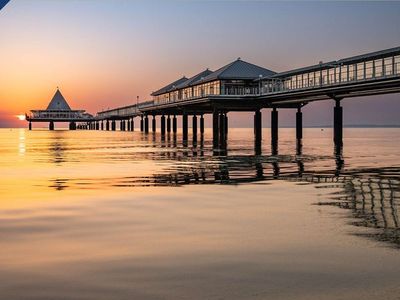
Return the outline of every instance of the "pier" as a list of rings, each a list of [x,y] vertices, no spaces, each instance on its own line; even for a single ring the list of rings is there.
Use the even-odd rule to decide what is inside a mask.
[[[162,135],[171,133],[176,134],[178,129],[178,116],[181,120],[182,142],[187,145],[189,136],[189,118],[191,116],[193,144],[197,143],[198,135],[202,136],[204,132],[204,115],[212,115],[213,148],[226,149],[229,129],[229,112],[254,112],[254,142],[256,153],[260,153],[262,144],[262,109],[270,109],[271,117],[271,139],[272,153],[277,154],[279,135],[279,110],[284,109],[296,109],[296,137],[298,148],[301,149],[303,134],[303,124],[302,107],[316,101],[331,100],[334,119],[333,126],[333,140],[339,150],[343,143],[343,112],[342,101],[347,98],[395,93],[400,92],[400,47],[365,54],[326,62],[279,73],[238,59],[214,71],[207,69],[189,78],[182,77],[152,93],[152,100],[99,112],[94,116],[81,121],[79,128],[97,130],[110,130],[133,131],[137,128],[146,134],[157,131],[157,116],[160,124],[159,128]],[[42,112],[34,112],[34,116],[26,119],[32,121],[40,119]],[[137,118],[140,125],[135,127]],[[72,117],[72,121],[80,121]]]
[[[69,122],[69,130],[76,130],[78,127],[77,122],[87,122],[87,124],[92,124],[93,116],[85,112],[85,110],[72,110],[58,88],[56,92],[45,110],[31,110],[30,114],[26,114],[25,118],[29,123],[29,130],[32,130],[32,122],[49,122],[49,130],[55,130],[55,123],[60,122]],[[79,125],[79,128],[82,129],[84,125]]]

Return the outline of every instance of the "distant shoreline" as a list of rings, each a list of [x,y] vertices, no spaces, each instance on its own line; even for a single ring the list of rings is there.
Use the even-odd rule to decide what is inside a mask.
[[[343,125],[344,128],[400,128],[400,125]],[[303,126],[303,128],[333,128],[333,126],[331,125],[311,125],[307,126]],[[26,128],[27,130],[27,127],[0,127],[0,129],[22,129]],[[279,126],[279,128],[297,128],[294,126]],[[233,127],[233,126],[229,128],[244,128],[242,129],[249,128],[253,128],[251,127]],[[48,129],[48,127],[38,127],[34,129]],[[57,128],[60,129],[68,129],[68,127],[64,127],[66,128]],[[269,127],[262,127],[265,128],[271,128]],[[205,127],[208,128],[212,128],[210,127]]]

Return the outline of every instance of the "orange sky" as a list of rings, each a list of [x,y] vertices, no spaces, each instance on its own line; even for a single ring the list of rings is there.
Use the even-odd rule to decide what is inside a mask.
[[[283,71],[316,63],[397,46],[400,34],[400,3],[367,4],[319,3],[234,2],[138,1],[86,1],[14,0],[0,11],[0,126],[27,126],[15,117],[32,109],[41,109],[46,107],[58,86],[73,109],[85,109],[90,113],[135,102],[138,95],[141,100],[148,100],[151,92],[184,75],[191,76],[206,68],[216,69],[240,57],[245,60],[275,71]],[[398,118],[389,114],[399,109],[399,104],[388,104],[387,113],[380,121],[395,122]],[[376,107],[365,105],[366,116],[362,120],[374,122]],[[314,114],[313,123],[326,123],[326,116],[323,112]],[[319,106],[315,106],[314,112],[318,112]],[[284,114],[280,121],[285,122]]]

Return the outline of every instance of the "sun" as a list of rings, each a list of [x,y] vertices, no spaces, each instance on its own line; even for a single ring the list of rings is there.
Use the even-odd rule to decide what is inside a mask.
[[[17,118],[22,121],[25,120],[25,115],[17,115]]]

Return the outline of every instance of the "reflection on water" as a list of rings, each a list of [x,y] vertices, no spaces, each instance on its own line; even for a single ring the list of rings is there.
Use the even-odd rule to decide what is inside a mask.
[[[111,163],[119,164],[125,162],[134,163],[153,162],[156,166],[147,172],[139,171],[135,168],[126,167],[122,177],[106,169],[92,177],[80,170],[78,174],[62,174],[62,177],[52,177],[43,185],[58,191],[69,189],[76,190],[82,189],[93,190],[101,188],[123,188],[161,186],[180,186],[192,184],[242,184],[273,180],[289,180],[316,184],[332,183],[321,187],[328,189],[340,187],[340,191],[332,194],[327,201],[320,201],[318,205],[331,205],[351,211],[353,225],[361,227],[375,228],[375,232],[362,233],[356,232],[354,234],[388,242],[400,246],[399,235],[399,186],[400,168],[389,164],[373,168],[362,167],[360,163],[345,166],[345,159],[342,148],[333,147],[333,155],[329,153],[329,145],[319,148],[315,141],[316,150],[311,147],[304,149],[301,141],[295,144],[294,154],[290,154],[288,145],[284,142],[278,155],[278,149],[262,149],[265,154],[269,152],[274,155],[253,155],[261,150],[253,148],[252,140],[239,131],[238,139],[230,142],[227,149],[212,149],[211,141],[202,135],[190,146],[180,142],[180,137],[172,134],[165,135],[136,133],[135,135],[117,133],[106,144],[101,132],[91,132],[90,141],[81,140],[77,142],[69,132],[56,132],[37,149],[36,141],[31,141],[35,155],[33,159],[35,163],[46,163],[61,167],[67,164],[83,164],[87,161],[101,161],[107,165]],[[25,131],[19,131],[19,153],[26,147],[21,145],[25,139]],[[348,156],[350,162],[357,157]]]
[[[306,129],[302,144],[294,140],[294,129],[281,129],[278,149],[273,149],[269,143],[269,130],[265,128],[262,149],[255,149],[251,129],[230,129],[227,149],[213,149],[210,131],[183,145],[181,136],[122,132],[0,130],[1,205],[0,218],[0,263],[8,267],[0,274],[0,279],[7,281],[7,299],[22,299],[14,293],[20,275],[25,278],[37,278],[28,272],[29,268],[47,269],[23,291],[32,292],[39,299],[51,299],[51,295],[40,294],[39,290],[52,290],[64,276],[80,278],[76,293],[96,290],[96,294],[88,294],[87,299],[108,299],[110,295],[120,295],[119,299],[132,299],[131,294],[140,299],[224,299],[287,299],[291,298],[310,299],[309,291],[325,296],[327,290],[336,285],[348,290],[343,274],[354,271],[354,276],[370,276],[356,282],[364,284],[359,288],[374,288],[372,277],[377,283],[383,271],[389,274],[381,279],[388,283],[393,256],[385,257],[385,270],[379,269],[380,263],[370,265],[365,273],[365,262],[385,252],[359,251],[358,242],[364,245],[380,245],[379,249],[398,251],[400,244],[399,214],[400,186],[400,129],[350,129],[345,132],[344,149],[333,147],[330,130]],[[194,295],[187,291],[164,297],[165,285],[173,282],[176,292],[187,286],[195,288],[203,284],[209,286],[210,294],[200,297],[203,290]],[[219,289],[233,274],[237,274],[236,295]],[[348,299],[365,299],[358,289],[354,294],[346,294]],[[109,281],[120,285],[108,287],[109,295],[99,292]],[[107,198],[107,202],[90,202],[84,199]],[[69,266],[67,274],[60,274],[61,266]],[[194,281],[187,281],[186,273],[197,277]],[[146,292],[160,292],[157,297]],[[334,225],[324,219],[332,217]],[[335,256],[335,265],[331,264],[330,258]],[[138,288],[146,294],[135,294]],[[76,204],[66,207],[62,206],[71,202]],[[393,264],[393,273],[399,272]],[[299,282],[300,289],[293,288]]]

